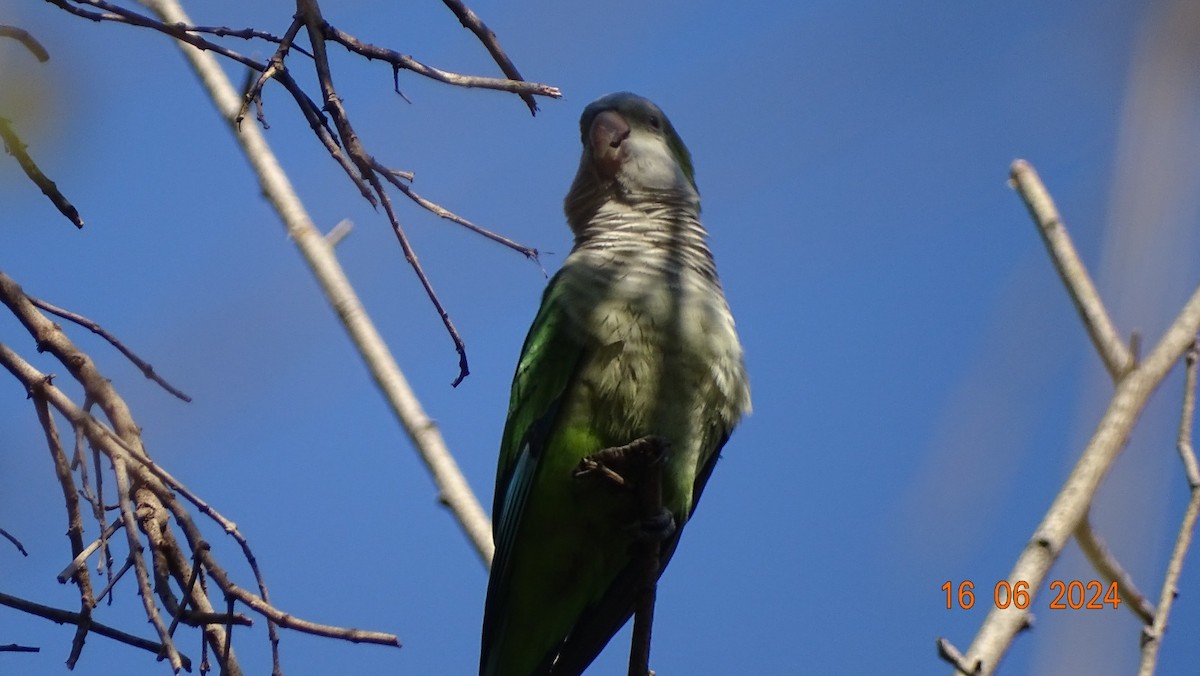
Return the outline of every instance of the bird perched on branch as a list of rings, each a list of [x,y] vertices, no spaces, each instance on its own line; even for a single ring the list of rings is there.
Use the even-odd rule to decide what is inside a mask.
[[[646,98],[623,92],[604,96],[586,107],[580,121],[583,149],[578,172],[563,205],[575,245],[547,288],[517,366],[499,458],[493,512],[496,549],[485,606],[480,673],[486,676],[572,675],[581,673],[631,615],[640,581],[633,549],[648,537],[658,538],[660,572],[669,560],[730,433],[751,404],[741,348],[700,219],[700,202],[689,152],[662,110]],[[666,450],[661,467],[662,519],[644,519],[634,496],[615,483],[583,475],[581,460],[643,438],[661,439]]]

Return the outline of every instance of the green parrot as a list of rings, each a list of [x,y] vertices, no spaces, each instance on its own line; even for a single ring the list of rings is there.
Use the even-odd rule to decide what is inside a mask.
[[[586,107],[580,121],[583,150],[578,172],[563,204],[575,246],[547,287],[518,362],[499,457],[493,511],[496,552],[489,579],[483,626],[480,673],[485,676],[580,675],[632,613],[641,573],[631,551],[650,528],[640,517],[636,498],[595,481],[573,475],[584,457],[654,434],[670,444],[661,469],[663,504],[670,523],[660,530],[660,571],[665,567],[713,469],[719,453],[740,418],[750,410],[750,395],[741,347],[699,216],[700,203],[689,152],[660,107],[642,97],[625,92],[606,95]]]

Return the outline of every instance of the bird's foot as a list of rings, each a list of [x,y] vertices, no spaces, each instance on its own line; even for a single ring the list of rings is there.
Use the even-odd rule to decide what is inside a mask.
[[[629,488],[637,484],[637,477],[643,475],[648,468],[665,462],[670,444],[663,437],[648,435],[624,445],[606,448],[583,458],[573,470],[573,477],[578,478],[589,476],[600,477],[621,488]]]

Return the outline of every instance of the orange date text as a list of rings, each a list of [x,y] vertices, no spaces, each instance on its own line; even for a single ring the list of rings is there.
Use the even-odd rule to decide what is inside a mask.
[[[1121,602],[1117,581],[1106,584],[1097,580],[1085,581],[1073,580],[1069,581],[1053,580],[1049,585],[1052,598],[1048,606],[1051,610],[1097,610],[1109,608],[1117,609]],[[992,588],[992,599],[994,607],[1002,609],[1011,607],[1022,610],[1028,608],[1032,600],[1029,582],[1022,580],[1011,582],[1001,579]],[[971,609],[976,603],[976,585],[969,579],[956,584],[952,581],[947,581],[940,587],[946,594],[946,608]]]

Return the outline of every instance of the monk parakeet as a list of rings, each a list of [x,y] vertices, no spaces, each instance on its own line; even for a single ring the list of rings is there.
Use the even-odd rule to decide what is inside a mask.
[[[648,99],[625,92],[606,95],[587,106],[580,120],[583,151],[578,171],[563,204],[575,245],[546,290],[517,365],[499,457],[493,512],[495,551],[485,605],[480,672],[486,676],[572,675],[581,673],[632,614],[639,579],[631,548],[646,534],[633,496],[573,475],[583,457],[653,434],[670,444],[662,468],[662,502],[675,527],[666,529],[659,548],[660,572],[667,563],[733,428],[751,406],[741,348],[700,219],[700,203],[689,152],[662,110]]]

